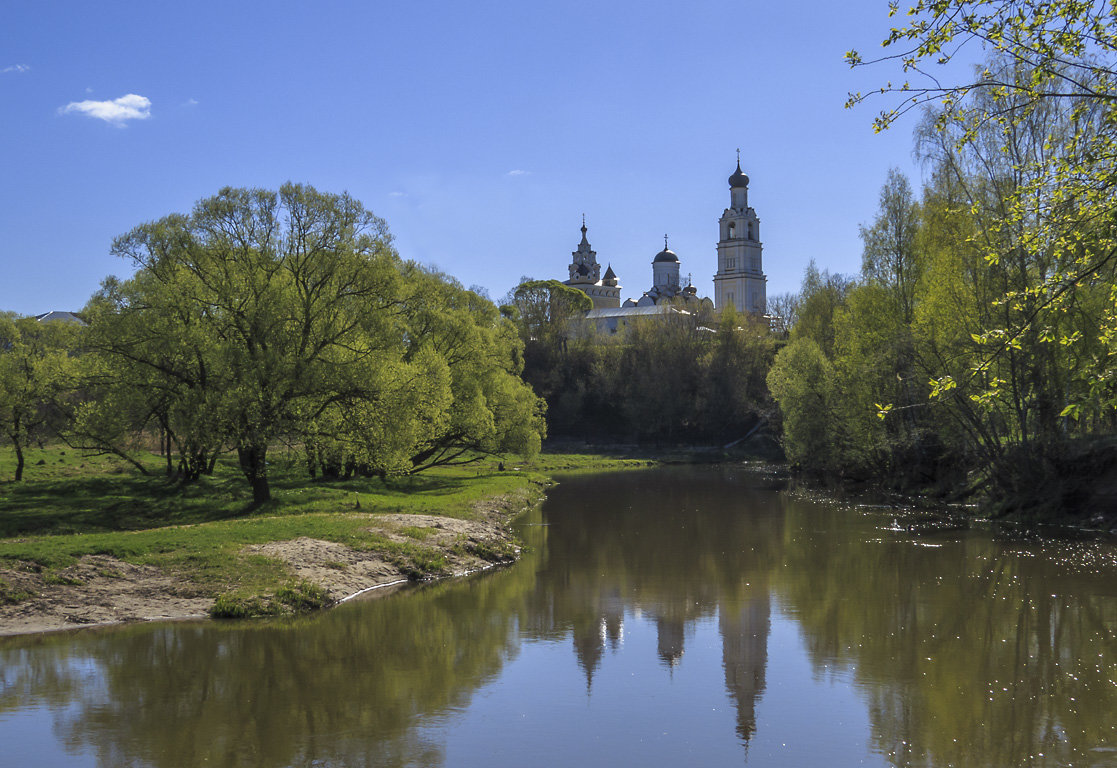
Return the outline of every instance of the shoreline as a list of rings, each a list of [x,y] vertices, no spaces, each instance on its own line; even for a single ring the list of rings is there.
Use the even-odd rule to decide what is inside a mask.
[[[541,502],[554,475],[609,471],[678,463],[661,454],[657,460],[627,458],[628,464],[605,462],[591,466],[557,462],[511,491],[493,492],[472,502],[468,517],[400,512],[333,512],[331,518],[357,522],[360,538],[347,543],[304,535],[245,545],[239,552],[239,557],[263,559],[281,570],[263,589],[230,583],[200,584],[183,571],[129,562],[101,554],[85,554],[69,567],[51,571],[28,561],[0,568],[0,610],[0,638],[62,632],[135,623],[277,615],[318,612],[382,590],[423,582],[456,578],[516,562],[521,555],[518,539],[509,526],[513,520]],[[1037,522],[1007,519],[992,519],[925,496],[890,492],[879,488],[828,486],[799,477],[786,466],[757,461],[751,468],[795,493],[820,494],[838,501],[857,503],[871,496],[899,509],[950,509],[969,524],[1006,524],[1035,529]],[[1084,527],[1069,520],[1038,525],[1058,537],[1061,532],[1112,538],[1114,529]],[[218,617],[213,611],[216,600],[237,591],[237,600],[261,610]],[[311,602],[283,604],[275,598],[285,588],[321,598]],[[734,465],[738,462],[685,462]],[[18,594],[16,601],[2,599],[13,592]],[[266,524],[271,518],[251,518]]]
[[[323,605],[309,610],[280,610],[274,614],[322,611],[375,592],[414,583],[460,577],[517,561],[521,551],[510,527],[511,521],[542,501],[545,495],[541,484],[530,483],[517,492],[492,494],[474,503],[472,519],[434,515],[372,513],[359,516],[368,520],[362,528],[370,541],[381,537],[405,546],[410,536],[419,536],[425,548],[442,556],[439,568],[421,573],[414,566],[377,551],[305,536],[244,547],[242,554],[251,557],[266,557],[283,565],[285,583],[312,584],[329,597]],[[104,555],[84,555],[73,565],[45,576],[33,568],[0,568],[0,577],[15,589],[35,595],[14,603],[0,604],[0,638],[63,632],[134,623],[214,619],[210,611],[223,586],[202,588],[185,580],[183,575],[146,565],[138,565]]]

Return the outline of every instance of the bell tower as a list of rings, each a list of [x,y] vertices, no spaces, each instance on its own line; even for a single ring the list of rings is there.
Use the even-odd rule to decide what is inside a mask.
[[[730,207],[724,211],[719,221],[720,237],[717,246],[717,272],[713,278],[715,307],[719,309],[732,305],[736,311],[762,314],[766,313],[766,277],[763,272],[762,255],[758,218],[753,208],[748,206],[748,193],[749,177],[741,171],[739,151],[736,170],[728,179],[730,190]]]
[[[596,253],[589,244],[587,237],[587,229],[584,214],[581,229],[582,236],[577,249],[572,254],[572,261],[569,267],[569,279],[566,284],[575,285],[593,285],[600,279],[600,267],[596,259]]]
[[[572,260],[568,268],[569,278],[564,284],[577,288],[591,298],[594,308],[615,308],[620,306],[620,294],[622,289],[614,272],[610,265],[602,279],[600,272],[600,266],[596,258],[596,253],[592,248],[587,237],[587,229],[583,215],[581,231],[581,240],[576,250],[572,252]]]

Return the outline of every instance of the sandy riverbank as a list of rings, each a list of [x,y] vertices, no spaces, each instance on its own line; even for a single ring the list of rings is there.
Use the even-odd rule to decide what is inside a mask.
[[[235,585],[201,586],[178,574],[101,555],[86,555],[69,567],[46,576],[29,563],[0,569],[0,579],[8,583],[10,590],[32,595],[16,604],[0,605],[0,636],[72,629],[93,625],[206,617],[216,595]],[[474,505],[472,519],[413,514],[367,514],[367,534],[398,542],[413,541],[418,534],[424,545],[440,553],[445,563],[438,577],[458,576],[512,560],[518,551],[509,522],[538,499],[528,491],[486,498]],[[268,557],[282,564],[287,579],[304,580],[325,589],[334,604],[362,591],[416,577],[416,573],[406,573],[382,554],[320,539],[303,537],[245,547],[245,555]]]

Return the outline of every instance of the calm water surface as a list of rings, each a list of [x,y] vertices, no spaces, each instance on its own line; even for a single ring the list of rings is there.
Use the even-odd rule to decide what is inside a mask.
[[[982,527],[967,530],[920,515],[792,498],[743,470],[682,468],[569,479],[551,491],[547,504],[522,522],[531,551],[513,568],[344,606],[318,616],[288,622],[147,625],[0,641],[0,765],[7,766],[832,766],[1117,766],[1117,546],[1091,541],[1039,542]]]

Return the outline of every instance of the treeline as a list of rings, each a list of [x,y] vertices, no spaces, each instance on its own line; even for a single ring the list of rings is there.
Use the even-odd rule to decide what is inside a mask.
[[[979,490],[1008,508],[1042,505],[1039,493],[1060,507],[1087,506],[1100,478],[1117,466],[1117,455],[1102,437],[1114,433],[1117,386],[1113,364],[1117,293],[1112,180],[1087,162],[1090,152],[1112,144],[1114,125],[1108,103],[1081,94],[1063,99],[1034,98],[1032,84],[1056,86],[1047,74],[1000,58],[986,66],[986,77],[1015,87],[976,90],[964,107],[952,103],[927,112],[916,134],[916,146],[929,178],[918,199],[901,173],[892,171],[881,191],[879,210],[871,225],[862,229],[864,252],[861,274],[848,278],[809,268],[800,294],[784,300],[796,316],[789,345],[778,354],[767,380],[783,414],[784,444],[790,459],[807,469],[892,482],[899,486]]]
[[[517,322],[524,346],[524,378],[547,403],[550,435],[613,442],[637,441],[673,444],[728,443],[744,437],[775,410],[764,380],[778,344],[765,319],[726,311],[716,318],[708,308],[677,307],[678,311],[655,316],[630,318],[614,335],[581,318],[593,303],[584,293],[555,281],[524,280],[505,301],[504,312]]]
[[[0,323],[0,425],[14,444],[21,475],[24,448],[52,433],[78,448],[128,457],[157,438],[167,458],[167,471],[188,481],[212,471],[218,454],[233,450],[256,502],[269,500],[268,451],[281,444],[303,452],[310,476],[339,477],[358,473],[386,475],[467,461],[482,453],[536,453],[545,430],[543,402],[521,381],[521,345],[516,329],[489,300],[447,278],[399,258],[385,224],[348,195],[325,194],[307,186],[287,184],[277,192],[229,188],[197,204],[189,215],[174,215],[140,226],[113,242],[113,251],[136,267],[130,279],[108,278],[82,312],[87,328],[4,316]]]

